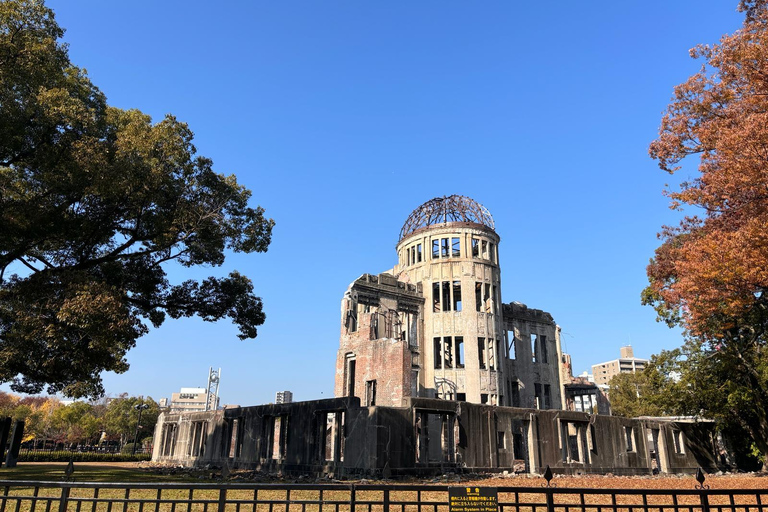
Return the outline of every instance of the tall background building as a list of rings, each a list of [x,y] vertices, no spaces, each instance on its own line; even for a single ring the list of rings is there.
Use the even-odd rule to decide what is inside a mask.
[[[293,403],[293,395],[291,391],[285,390],[287,391],[280,391],[276,393],[275,403],[278,404],[289,403]]]
[[[601,385],[608,385],[612,377],[620,373],[632,373],[643,370],[648,363],[648,360],[634,357],[632,346],[625,346],[620,348],[620,358],[597,364],[592,366],[592,373],[596,384]]]

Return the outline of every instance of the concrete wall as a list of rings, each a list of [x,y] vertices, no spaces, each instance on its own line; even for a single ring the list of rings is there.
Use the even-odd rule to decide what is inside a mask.
[[[425,398],[404,399],[401,407],[361,407],[359,399],[353,397],[229,409],[209,412],[161,414],[156,428],[153,461],[191,466],[213,465],[281,472],[343,475],[368,474],[383,476],[410,474],[429,474],[451,470],[541,472],[548,464],[555,472],[578,473],[649,474],[653,472],[693,472],[699,466],[709,470],[718,469],[715,460],[714,425],[710,422],[693,423],[623,418],[556,410],[542,410],[493,406]]]

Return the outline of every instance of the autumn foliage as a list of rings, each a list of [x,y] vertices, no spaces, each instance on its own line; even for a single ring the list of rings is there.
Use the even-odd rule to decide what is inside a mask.
[[[768,15],[762,3],[747,5],[748,15],[743,28],[732,35],[724,36],[718,45],[695,47],[691,56],[707,60],[701,71],[676,88],[674,99],[663,117],[659,138],[651,144],[650,153],[664,170],[674,174],[683,159],[691,155],[700,155],[699,177],[683,184],[680,190],[668,192],[675,208],[688,205],[700,208],[700,215],[686,217],[678,227],[666,227],[662,234],[664,241],[648,269],[650,285],[646,298],[659,300],[668,317],[673,312],[693,334],[718,335],[724,318],[737,318],[761,300],[768,285]]]
[[[662,119],[659,138],[650,146],[650,153],[668,173],[676,173],[686,157],[698,157],[698,178],[682,184],[681,189],[667,191],[673,207],[687,212],[698,208],[698,214],[686,216],[677,227],[665,227],[661,234],[662,242],[648,268],[649,285],[643,293],[643,302],[654,306],[663,321],[686,328],[687,340],[681,349],[664,354],[672,370],[663,376],[669,385],[659,388],[665,396],[676,396],[687,414],[698,414],[718,419],[729,428],[736,428],[752,441],[753,449],[768,459],[768,265],[768,9],[764,0],[741,3],[746,15],[743,27],[733,34],[724,36],[717,45],[694,47],[692,56],[706,61],[700,72],[675,88],[674,98]],[[669,379],[672,371],[682,380]]]

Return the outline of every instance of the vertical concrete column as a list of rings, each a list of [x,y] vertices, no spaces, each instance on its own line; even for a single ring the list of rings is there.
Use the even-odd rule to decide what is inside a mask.
[[[16,421],[11,437],[11,443],[6,459],[6,468],[11,468],[16,467],[21,443],[22,441],[24,426],[24,421]]]
[[[9,416],[0,420],[0,466],[5,458],[5,450],[7,445],[11,427],[12,420]]]

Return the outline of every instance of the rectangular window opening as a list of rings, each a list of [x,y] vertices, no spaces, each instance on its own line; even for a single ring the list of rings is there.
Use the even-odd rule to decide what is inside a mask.
[[[442,368],[442,355],[441,338],[436,336],[433,340],[434,346],[434,369],[438,369]]]
[[[422,262],[422,244],[417,244],[416,249],[416,262]]]
[[[453,238],[451,239],[452,249],[452,254],[451,252],[452,257],[460,257],[461,253],[460,252],[460,239],[458,238]]]
[[[433,282],[433,312],[440,312],[441,308],[440,304],[441,288],[440,282]]]
[[[632,427],[624,427],[627,447],[626,450],[628,452],[635,452],[634,443],[634,438],[633,431]]]
[[[463,336],[455,336],[456,350],[456,368],[464,368],[464,347]]]
[[[475,258],[479,258],[479,240],[475,238],[472,238],[471,241],[472,257]]]
[[[500,449],[506,449],[505,436],[505,432],[503,431],[498,431],[497,434],[497,448]]]
[[[535,408],[537,409],[541,409],[542,403],[542,393],[541,384],[539,383],[534,383],[534,390]]]
[[[450,282],[446,281],[442,283],[442,291],[443,289],[442,298],[442,311],[450,311],[451,304],[450,295]]]
[[[444,364],[444,368],[453,368],[453,350],[452,337],[443,337],[443,346]]]
[[[540,343],[541,357],[540,359],[541,363],[547,364],[548,362],[547,337],[541,334],[540,339]]]
[[[533,333],[530,336],[531,344],[532,362],[537,362],[537,354],[538,352],[537,347],[538,335]]]
[[[445,258],[449,257],[449,239],[447,238],[442,238],[441,241],[441,258]]]
[[[551,386],[548,384],[544,384],[543,389],[544,405],[543,409],[550,409],[552,408],[551,397]]]
[[[376,406],[376,380],[370,380],[366,382],[366,406]]]
[[[433,239],[432,242],[432,259],[439,259],[440,244],[439,239]]]
[[[481,399],[481,404],[488,404],[488,395],[489,394],[483,393],[480,395]]]
[[[462,311],[462,302],[461,289],[461,285],[460,281],[453,281],[453,311]]]
[[[475,293],[476,311],[481,313],[482,309],[482,283],[480,282],[476,282]]]
[[[465,402],[466,400],[466,393],[457,393],[456,396],[456,400],[458,401]]]
[[[516,360],[516,341],[514,331],[507,331],[507,353],[508,359],[512,360]]]
[[[482,240],[481,243],[481,255],[482,259],[488,259],[488,243],[486,240]]]
[[[485,354],[485,337],[478,337],[478,349],[479,369],[486,369]]]
[[[488,345],[488,354],[487,356],[488,360],[488,364],[489,370],[493,371],[495,368],[495,348],[496,346],[495,341],[492,337],[487,339]]]

